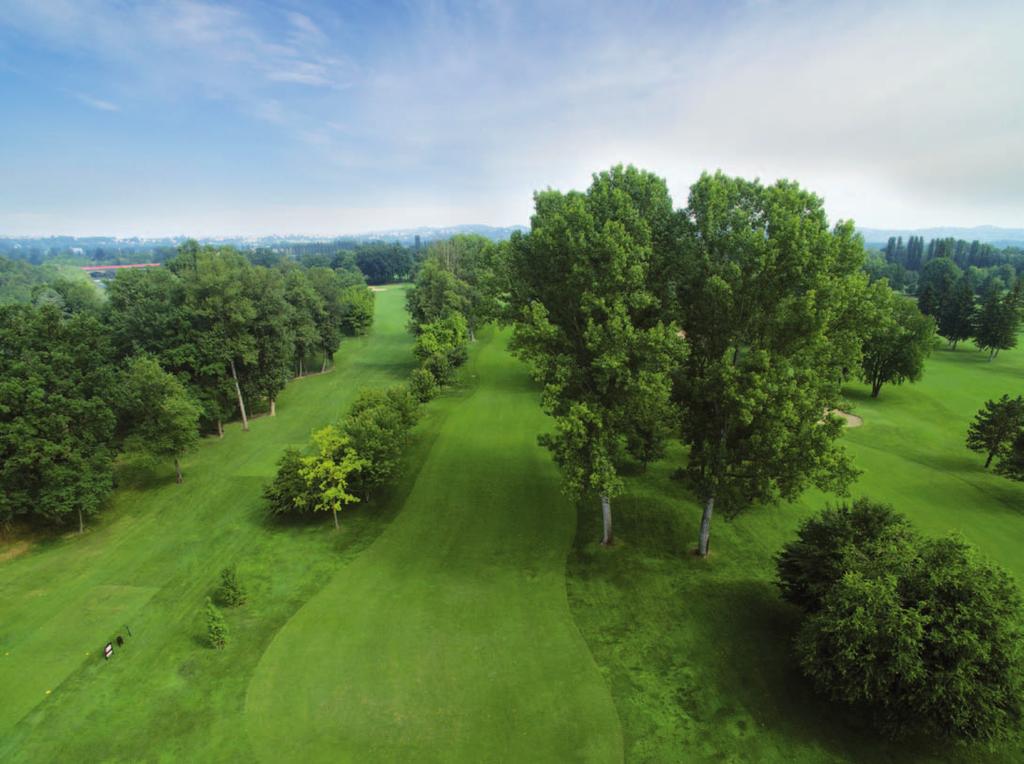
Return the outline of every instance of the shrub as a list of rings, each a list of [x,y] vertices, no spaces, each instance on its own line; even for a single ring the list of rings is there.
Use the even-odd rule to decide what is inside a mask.
[[[417,368],[411,372],[409,382],[411,391],[418,401],[425,403],[434,398],[438,391],[438,386],[437,381],[429,370],[425,368]]]
[[[217,599],[223,605],[229,607],[236,607],[245,603],[247,598],[246,593],[238,581],[237,576],[236,567],[233,566],[222,569],[221,573],[221,583],[217,592]]]
[[[923,539],[911,532],[905,519],[885,507],[863,501],[848,509],[830,510],[803,525],[798,542],[787,545],[779,559],[779,576],[785,595],[809,611],[795,639],[800,666],[819,692],[860,710],[884,733],[894,738],[913,732],[991,743],[1016,735],[1024,708],[1024,660],[1020,594],[1005,571],[980,558],[972,548],[957,538]]]
[[[208,641],[211,647],[215,649],[223,649],[226,645],[229,638],[229,632],[227,624],[221,612],[208,596],[206,603],[206,616]]]
[[[264,490],[263,494],[268,513],[275,517],[302,515],[310,511],[309,488],[301,472],[303,465],[301,453],[296,449],[289,448],[285,451],[278,463],[278,470],[274,479]]]
[[[868,558],[894,554],[914,537],[910,524],[890,506],[863,498],[855,501],[852,506],[844,505],[827,508],[817,517],[806,520],[798,530],[797,540],[786,545],[777,558],[778,581],[784,599],[810,612],[820,609],[822,598],[855,563],[849,558]]]

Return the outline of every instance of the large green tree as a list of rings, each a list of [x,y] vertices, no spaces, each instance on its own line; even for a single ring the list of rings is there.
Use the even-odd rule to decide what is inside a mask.
[[[716,505],[731,515],[753,504],[794,498],[810,484],[824,490],[844,491],[855,473],[838,439],[843,425],[838,418],[822,415],[839,405],[841,372],[858,364],[864,313],[863,245],[849,221],[830,230],[820,198],[787,180],[768,186],[719,174],[703,176],[691,189],[676,258],[662,282],[674,285],[676,296],[666,307],[683,328],[691,352],[676,373],[675,395],[680,405],[683,440],[690,447],[685,473],[703,505],[697,552],[708,554],[712,515]]]
[[[663,229],[673,223],[672,203],[663,179],[631,167],[618,166],[595,175],[587,193],[547,191],[536,194],[530,234],[513,236],[509,252],[510,309],[516,320],[513,349],[528,362],[543,386],[542,406],[554,418],[554,431],[541,437],[561,469],[565,491],[575,498],[598,496],[602,512],[604,545],[613,541],[611,501],[622,489],[618,466],[625,451],[633,411],[659,409],[668,417],[670,383],[667,374],[672,359],[682,353],[684,345],[675,328],[662,322],[658,302],[651,285],[652,264],[668,255],[654,248],[668,239]]]
[[[75,518],[81,532],[86,518],[97,513],[111,488],[116,418],[113,409],[116,374],[110,362],[111,350],[104,327],[87,313],[66,318],[55,304],[35,308],[24,306],[0,307],[0,503],[0,523],[16,517],[37,518],[60,526]]]
[[[184,385],[174,376],[162,369],[154,358],[147,356],[136,356],[130,360],[123,376],[116,404],[125,451],[141,454],[153,460],[173,459],[177,482],[182,483],[180,457],[197,447],[199,439],[198,424],[201,410]]]
[[[865,322],[866,327],[861,366],[861,378],[871,386],[871,397],[877,397],[883,385],[917,381],[923,373],[925,360],[931,352],[935,336],[935,320],[922,313],[912,301],[892,291],[883,279],[869,286],[870,313]]]

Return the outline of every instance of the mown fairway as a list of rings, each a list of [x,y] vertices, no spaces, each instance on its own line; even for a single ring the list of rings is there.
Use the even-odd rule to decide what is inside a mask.
[[[569,562],[570,599],[575,616],[611,686],[622,722],[627,761],[808,761],[1022,761],[1024,750],[1015,745],[991,754],[975,749],[958,749],[917,739],[902,745],[879,743],[871,729],[858,727],[843,711],[813,696],[788,650],[798,612],[780,601],[775,586],[773,557],[794,534],[797,522],[835,498],[809,492],[797,505],[753,510],[729,523],[718,517],[712,529],[711,558],[703,561],[693,556],[701,509],[670,475],[683,455],[676,450],[672,458],[633,478],[617,508],[618,546],[608,551],[592,543],[600,534],[600,519],[590,507],[581,512],[576,548]],[[1024,583],[1024,486],[984,472],[984,457],[963,448],[968,423],[985,399],[1024,392],[1024,350],[1005,351],[993,364],[967,344],[955,352],[940,349],[928,360],[924,379],[917,384],[883,388],[880,398],[873,401],[861,384],[848,387],[851,410],[864,418],[864,426],[846,431],[845,440],[863,474],[852,493],[892,503],[923,532],[937,536],[957,531]]]
[[[122,470],[111,510],[84,537],[69,536],[0,564],[0,760],[48,761],[149,760],[159,757],[187,760],[252,760],[242,715],[249,676],[276,631],[360,547],[376,534],[391,512],[388,504],[350,513],[340,534],[328,530],[329,521],[304,527],[272,527],[263,521],[260,494],[285,446],[306,444],[312,429],[338,418],[361,386],[396,384],[404,379],[413,363],[401,288],[377,294],[376,325],[369,337],[345,341],[333,372],[292,382],[279,399],[277,417],[255,419],[248,434],[231,424],[224,439],[209,438],[184,461],[185,484],[175,485],[169,463],[152,473]],[[200,612],[206,596],[215,588],[221,567],[237,562],[241,579],[250,591],[250,604],[226,615],[234,638],[225,653],[214,652],[203,645],[205,626]],[[99,656],[104,643],[118,633],[126,634],[126,623],[135,634],[109,664]]]
[[[437,403],[444,421],[401,513],[369,550],[341,572],[280,631],[261,661],[249,690],[247,706],[250,735],[263,760],[474,761],[614,761],[622,757],[619,725],[609,694],[569,614],[564,587],[564,562],[573,532],[573,509],[559,496],[557,472],[535,437],[545,422],[526,371],[504,350],[508,334],[485,333],[464,373],[466,389]]]

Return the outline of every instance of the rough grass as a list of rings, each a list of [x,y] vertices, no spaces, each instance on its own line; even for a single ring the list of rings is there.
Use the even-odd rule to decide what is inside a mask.
[[[671,475],[685,455],[676,447],[667,460],[628,480],[628,492],[615,506],[618,544],[609,550],[599,546],[600,520],[597,507],[581,506],[576,541],[569,563],[569,592],[574,615],[610,685],[622,723],[627,761],[834,762],[1023,761],[1024,749],[1020,743],[992,752],[917,739],[895,744],[882,742],[857,719],[815,697],[800,676],[789,650],[798,612],[780,601],[774,583],[773,555],[794,536],[796,524],[834,498],[811,492],[794,505],[754,509],[730,523],[716,517],[712,530],[712,556],[706,561],[693,556],[701,509]],[[1024,583],[1024,487],[983,471],[984,458],[963,448],[968,423],[984,400],[1024,388],[1024,350],[1007,352],[990,365],[979,352],[937,350],[919,384],[885,388],[875,401],[860,384],[848,387],[849,410],[865,419],[862,427],[846,431],[845,440],[863,474],[852,493],[892,503],[924,533],[938,535],[957,531]]]

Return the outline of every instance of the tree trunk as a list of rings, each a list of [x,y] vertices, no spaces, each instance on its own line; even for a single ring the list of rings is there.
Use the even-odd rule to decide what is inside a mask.
[[[989,468],[990,465],[994,457],[995,453],[994,450],[993,452],[989,452],[989,453],[984,466],[985,469]]]
[[[249,429],[247,416],[237,376],[235,365],[233,359],[230,360],[230,366],[236,390],[237,398],[243,426],[243,431],[248,431]]]
[[[468,338],[470,342],[474,342],[475,340],[475,333],[473,329],[473,327],[469,326],[467,332],[468,330]]]
[[[871,396],[873,398],[877,398],[879,394],[882,384],[883,383],[872,383],[872,387]]]
[[[276,400],[272,397],[269,402],[270,408],[269,415],[272,417],[276,416]]]
[[[322,364],[321,373],[323,373],[327,370],[327,366],[328,360],[326,355],[325,353]]]
[[[698,552],[701,557],[705,557],[709,554],[710,526],[714,503],[714,497],[712,494],[706,501],[703,512],[700,526]]]
[[[336,508],[332,508],[334,524],[336,530],[340,529],[339,520],[338,522],[337,512]]]
[[[601,496],[601,502],[603,526],[603,530],[602,545],[608,546],[613,543],[612,520],[610,501],[609,497],[605,496]]]
[[[222,420],[219,417],[217,420],[217,430],[219,439],[224,437],[224,432]]]
[[[80,507],[77,510],[78,521],[79,527],[79,534],[84,533],[84,525],[82,513]]]
[[[180,466],[179,458],[175,457],[174,462],[176,473],[176,483],[180,484],[183,482],[183,478]]]

